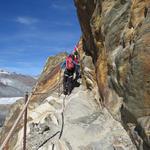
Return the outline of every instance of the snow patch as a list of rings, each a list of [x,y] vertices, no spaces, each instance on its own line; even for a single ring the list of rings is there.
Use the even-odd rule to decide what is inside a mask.
[[[11,73],[7,71],[3,70],[0,70],[0,74],[5,74],[10,75]]]
[[[5,85],[11,86],[12,84],[13,86],[13,81],[9,79],[3,78],[1,78],[0,81],[2,83]]]
[[[14,103],[18,100],[24,98],[22,97],[13,97],[9,98],[8,96],[8,98],[6,97],[4,98],[0,98],[0,104],[13,104]]]

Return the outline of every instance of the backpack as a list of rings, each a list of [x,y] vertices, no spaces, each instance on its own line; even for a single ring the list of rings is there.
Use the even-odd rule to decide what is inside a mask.
[[[73,61],[72,56],[68,56],[66,59],[66,68],[69,70],[73,70],[74,69],[74,65]]]

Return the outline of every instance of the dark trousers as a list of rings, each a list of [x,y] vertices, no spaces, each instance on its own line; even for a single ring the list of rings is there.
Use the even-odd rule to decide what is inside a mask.
[[[76,76],[75,80],[78,80],[80,76],[80,65],[75,65],[75,68]]]
[[[73,78],[74,70],[68,70],[66,69],[64,73],[63,81],[63,85],[64,93],[65,95],[70,94],[73,88]]]

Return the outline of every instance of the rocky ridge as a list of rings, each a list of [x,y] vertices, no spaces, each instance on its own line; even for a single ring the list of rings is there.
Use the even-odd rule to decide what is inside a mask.
[[[91,75],[91,80],[93,80],[97,83],[100,96],[100,100],[102,104],[106,106],[109,111],[115,118],[121,122],[127,130],[130,129],[133,138],[135,135],[132,133],[133,129],[137,131],[137,135],[138,139],[143,139],[143,149],[150,149],[150,102],[150,92],[149,94],[150,86],[149,82],[150,78],[150,66],[148,62],[150,57],[150,1],[146,0],[78,0],[74,0],[76,6],[81,28],[83,35],[80,43],[80,47],[83,47],[82,54],[85,60],[87,59],[93,62],[94,68],[92,65],[91,68],[94,72],[94,79]],[[92,85],[89,80],[85,80],[85,84]],[[83,67],[84,69],[89,64],[87,60]],[[135,142],[137,146],[137,138],[135,137]]]

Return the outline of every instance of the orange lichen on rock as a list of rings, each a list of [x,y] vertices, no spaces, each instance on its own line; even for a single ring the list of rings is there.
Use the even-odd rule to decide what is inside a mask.
[[[66,53],[62,53],[53,57],[49,57],[42,73],[35,88],[33,92],[33,96],[31,98],[31,103],[35,102],[42,101],[46,95],[47,95],[51,92],[52,92],[57,89],[59,84],[62,80],[62,76],[61,72],[60,63],[64,61],[66,56]],[[41,98],[42,96],[43,98]]]
[[[134,0],[132,1],[131,12],[131,22],[133,26],[133,27],[137,27],[144,19],[145,18],[144,13],[148,3],[148,0]]]
[[[107,71],[108,73],[107,66],[107,58],[105,49],[103,49],[102,52],[99,57],[97,61],[96,68],[96,72],[97,80],[99,88],[102,98],[103,100],[104,98],[105,97],[106,97],[107,80]]]

